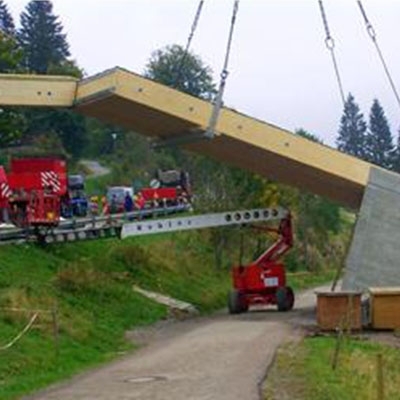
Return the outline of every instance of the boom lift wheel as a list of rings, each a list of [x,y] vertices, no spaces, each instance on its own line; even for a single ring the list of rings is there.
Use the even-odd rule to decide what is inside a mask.
[[[239,290],[234,289],[229,292],[228,299],[228,305],[229,313],[232,314],[237,314],[248,311],[248,306]]]
[[[277,302],[278,311],[288,311],[292,309],[294,305],[294,293],[291,287],[286,286],[284,287],[279,287],[276,292],[276,304]]]

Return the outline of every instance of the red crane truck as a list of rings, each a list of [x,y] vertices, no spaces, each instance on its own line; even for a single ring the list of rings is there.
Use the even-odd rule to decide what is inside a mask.
[[[0,176],[0,184],[8,190],[1,191],[0,198],[0,202],[4,209],[6,205],[8,215],[12,223],[19,227],[52,227],[57,226],[60,220],[60,206],[61,198],[65,195],[67,188],[67,182],[66,161],[55,158],[22,158],[11,160],[9,173],[5,175],[3,167]]]

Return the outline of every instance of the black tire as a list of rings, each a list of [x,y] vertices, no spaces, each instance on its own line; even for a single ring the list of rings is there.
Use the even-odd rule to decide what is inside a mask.
[[[288,311],[292,309],[294,305],[294,293],[291,287],[279,287],[276,292],[276,299],[278,311],[283,312],[284,312]]]
[[[228,309],[230,314],[238,314],[247,311],[248,307],[246,303],[245,305],[241,298],[241,295],[239,291],[235,289],[234,289],[229,292],[228,297]]]

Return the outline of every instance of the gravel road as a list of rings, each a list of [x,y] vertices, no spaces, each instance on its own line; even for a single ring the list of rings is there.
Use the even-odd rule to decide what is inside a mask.
[[[260,400],[260,387],[278,346],[300,332],[303,325],[313,324],[315,297],[312,290],[298,296],[296,308],[290,313],[279,313],[273,309],[252,311],[238,316],[231,316],[223,313],[207,318],[196,318],[184,321],[168,322],[131,333],[131,338],[145,344],[141,349],[111,364],[85,374],[26,399],[99,400],[163,400],[167,399],[180,400],[192,399],[197,400]]]
[[[79,162],[91,171],[91,173],[90,177],[98,177],[109,174],[110,173],[110,169],[101,165],[99,162],[92,160],[82,160]]]

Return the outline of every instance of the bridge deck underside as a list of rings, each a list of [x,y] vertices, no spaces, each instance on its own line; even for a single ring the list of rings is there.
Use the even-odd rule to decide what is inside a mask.
[[[189,122],[189,121],[163,113],[158,110],[129,100],[111,93],[107,96],[103,96],[96,100],[95,97],[88,102],[84,102],[76,107],[76,111],[100,120],[130,129],[135,132],[155,138],[167,138],[176,135],[188,133],[193,129],[198,128],[198,125]]]
[[[212,157],[218,160],[259,174],[269,179],[320,194],[332,200],[355,209],[359,207],[363,194],[363,188],[360,186],[350,181],[286,158],[258,147],[244,143],[236,139],[222,135],[215,140],[215,143],[209,142],[199,143],[189,146],[195,151]]]

